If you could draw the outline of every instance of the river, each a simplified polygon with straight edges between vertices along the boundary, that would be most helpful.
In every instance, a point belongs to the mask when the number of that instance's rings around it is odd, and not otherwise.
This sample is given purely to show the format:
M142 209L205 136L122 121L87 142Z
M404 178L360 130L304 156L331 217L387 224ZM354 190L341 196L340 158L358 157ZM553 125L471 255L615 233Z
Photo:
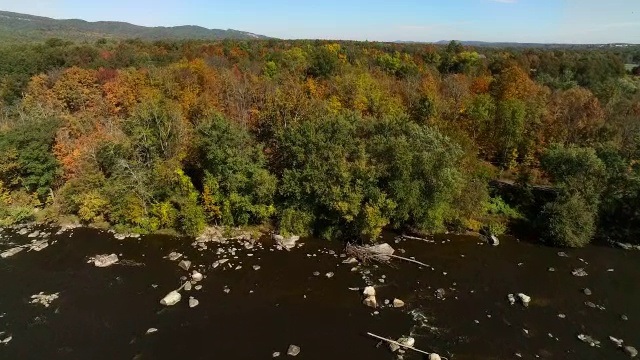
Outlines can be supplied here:
M81 228L48 237L49 246L39 252L26 250L0 261L0 341L11 336L11 341L0 345L0 359L270 359L275 351L285 358L289 344L300 346L299 359L394 359L394 355L366 332L390 338L411 335L417 340L414 347L452 359L629 359L608 337L623 339L626 344L640 347L640 253L595 246L574 250L561 250L506 238L495 248L473 237L446 235L432 237L432 241L396 240L393 234L386 233L383 238L396 249L396 253L429 264L428 268L394 259L391 266L382 264L357 267L342 263L340 243L309 239L290 251L283 251L267 240L247 250L241 243L209 244L203 252L193 247L190 240L160 236L144 236L138 239L115 240L109 232ZM172 251L183 253L204 276L200 290L182 291L182 300L171 308L159 304L161 298L182 284L180 277L189 274L165 257ZM402 309L385 306L376 310L364 306L358 289L374 283L379 303L399 297L407 304ZM0 231L0 252L33 240L9 230ZM121 262L103 269L87 262L92 255L118 253ZM30 303L32 294L60 293L49 307ZM533 298L527 308L519 303L510 305L506 294L522 292ZM582 333L602 342L594 348L576 338ZM580 278L571 274L575 268L584 268L588 275ZM187 306L190 295L200 302L194 309ZM225 257L230 261L213 269L212 263ZM406 354L404 359L421 359L420 354ZM585 295L583 289L589 288L593 295ZM149 328L157 328L157 332L146 334Z

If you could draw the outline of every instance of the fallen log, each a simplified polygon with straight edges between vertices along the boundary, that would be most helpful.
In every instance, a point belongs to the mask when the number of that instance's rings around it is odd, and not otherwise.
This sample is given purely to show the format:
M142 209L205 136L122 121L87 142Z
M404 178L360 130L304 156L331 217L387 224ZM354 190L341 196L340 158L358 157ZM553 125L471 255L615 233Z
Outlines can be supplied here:
M402 238L413 240L423 241L427 242L431 242L433 241L425 238L422 238L413 236L405 235L401 235L401 239Z
M393 340L385 338L384 337L367 332L367 335L396 345L404 348L408 349L427 355L431 355L431 353L418 349L414 347L408 346ZM447 358L442 358L445 359Z

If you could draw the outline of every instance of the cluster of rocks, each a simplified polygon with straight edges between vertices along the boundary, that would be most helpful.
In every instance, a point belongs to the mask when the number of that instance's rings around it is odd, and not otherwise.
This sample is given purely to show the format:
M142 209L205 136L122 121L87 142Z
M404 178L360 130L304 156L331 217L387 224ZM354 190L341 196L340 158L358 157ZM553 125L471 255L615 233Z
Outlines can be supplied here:
M374 309L378 307L378 302L376 296L376 289L372 286L368 286L364 288L362 293L364 297L363 304ZM387 300L385 302L388 306L389 302L394 308L400 308L405 306L405 302L399 299L395 298L391 302Z
M109 232L113 234L114 238L118 240L124 240L128 238L140 238L141 235L136 233L118 233L113 230L109 230Z
M44 292L40 292L39 294L32 295L31 298L32 299L30 303L35 304L40 304L48 308L53 301L59 298L59 293L48 294L44 294Z
M30 228L26 227L21 227L17 234L23 235L27 235L27 237L32 239L29 243L11 248L6 250L0 254L0 258L6 258L11 257L17 254L26 249L29 251L34 251L38 252L46 248L50 245L49 238L51 234L49 232L36 230L32 232Z
M578 277L583 277L588 275L584 268L577 268L573 270L572 271L572 275Z
M625 250L640 250L640 245L635 245L627 243L616 242L615 245Z
M523 293L519 293L515 296L513 295L515 294L508 294L507 297L510 304L510 305L514 305L516 302L516 297L517 295L518 300L526 307L528 307L528 306L531 301L531 297Z
M286 237L283 236L278 234L273 234L272 237L274 241L278 244L279 248L287 250L293 249L296 245L296 243L300 240L300 236L293 235Z

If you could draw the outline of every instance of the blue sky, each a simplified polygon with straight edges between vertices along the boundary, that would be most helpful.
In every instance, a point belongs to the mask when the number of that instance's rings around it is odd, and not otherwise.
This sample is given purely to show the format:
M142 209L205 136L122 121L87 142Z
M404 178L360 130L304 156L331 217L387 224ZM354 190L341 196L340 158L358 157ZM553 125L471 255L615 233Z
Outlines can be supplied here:
M432 41L455 39L465 40L536 42L598 43L615 42L627 42L640 43L640 0L384 0L209 0L112 0L100 1L78 0L0 0L0 9L57 18L79 18L90 21L107 20L123 21L148 26L200 25L208 28L237 29L280 38L313 38L391 41L399 40Z

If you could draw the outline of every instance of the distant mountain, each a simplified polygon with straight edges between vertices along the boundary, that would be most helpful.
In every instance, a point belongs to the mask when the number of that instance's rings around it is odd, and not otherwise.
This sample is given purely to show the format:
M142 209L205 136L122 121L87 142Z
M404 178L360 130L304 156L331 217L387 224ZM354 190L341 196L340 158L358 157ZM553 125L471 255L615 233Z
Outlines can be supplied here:
M583 48L606 47L618 47L635 46L635 44L620 43L600 44L583 44L549 43L530 43L508 42L496 42L474 41L458 41L465 46L482 47L507 48ZM449 44L451 40L443 40L434 43L440 45L444 45Z
M4 41L17 40L41 40L54 37L69 40L95 40L101 38L139 38L145 40L176 39L200 39L207 40L230 39L269 39L265 36L231 29L226 30L216 29L209 29L198 26L152 27L140 26L124 22L104 21L92 22L76 19L59 20L50 18L10 12L0 11L0 40Z
M465 46L497 48L592 48L615 47L620 47L637 46L636 44L622 43L594 44L578 44L556 43L530 43L508 42L496 42L474 41L461 41L456 40ZM435 42L405 41L399 40L394 43L407 44L428 44L445 45L449 44L451 40L443 40Z

